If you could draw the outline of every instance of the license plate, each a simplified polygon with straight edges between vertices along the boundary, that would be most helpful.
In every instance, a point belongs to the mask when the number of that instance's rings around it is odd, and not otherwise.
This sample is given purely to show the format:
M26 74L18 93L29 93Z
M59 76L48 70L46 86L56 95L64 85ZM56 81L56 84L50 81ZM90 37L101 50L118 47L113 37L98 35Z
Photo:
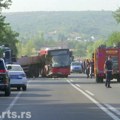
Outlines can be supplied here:
M22 77L21 76L11 75L10 78L13 79L22 79Z

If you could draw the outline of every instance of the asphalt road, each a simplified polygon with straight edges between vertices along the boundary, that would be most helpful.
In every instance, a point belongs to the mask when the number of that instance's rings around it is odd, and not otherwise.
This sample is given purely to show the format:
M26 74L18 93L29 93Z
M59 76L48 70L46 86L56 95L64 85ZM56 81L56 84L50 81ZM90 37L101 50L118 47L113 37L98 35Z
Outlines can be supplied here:
M29 79L28 83L28 87L27 91L18 91L14 89L12 89L12 93L10 97L4 97L2 92L0 92L0 120L12 120L16 119L21 120L75 120L120 120L120 84L115 81L114 80L111 84L112 88L106 88L104 84L105 83L98 84L96 83L94 77L93 79L89 78L87 80L86 75L82 74L73 74L66 78L37 78Z

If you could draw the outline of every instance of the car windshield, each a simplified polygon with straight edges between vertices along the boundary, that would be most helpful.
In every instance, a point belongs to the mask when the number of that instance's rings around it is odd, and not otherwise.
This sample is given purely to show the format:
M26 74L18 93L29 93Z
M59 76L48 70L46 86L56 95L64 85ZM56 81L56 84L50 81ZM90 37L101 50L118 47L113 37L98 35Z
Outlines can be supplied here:
M78 62L74 62L70 64L73 66L80 66L82 64Z
M11 70L10 68L9 71L22 71L24 70L20 67L22 66L11 66Z
M70 64L70 59L69 55L61 55L57 56L58 55L52 57L52 67L63 67L71 65Z

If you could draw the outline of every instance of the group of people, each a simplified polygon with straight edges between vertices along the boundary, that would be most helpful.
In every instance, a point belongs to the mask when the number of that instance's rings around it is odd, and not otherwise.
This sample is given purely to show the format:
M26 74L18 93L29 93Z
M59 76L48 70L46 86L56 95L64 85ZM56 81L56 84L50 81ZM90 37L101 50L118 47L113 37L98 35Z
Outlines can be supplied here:
M113 66L112 60L110 55L109 57L108 55L107 59L104 64L104 71L106 75L106 78L105 85L107 88L111 88L110 83L111 78L112 80ZM83 66L83 72L86 73L87 77L87 78L91 77L91 79L94 73L94 60L92 59L93 60L86 59L85 61L84 59Z
M94 60L92 59L93 60L86 59L85 61L84 59L83 66L83 72L86 73L87 77L87 78L91 77L91 79L94 73Z

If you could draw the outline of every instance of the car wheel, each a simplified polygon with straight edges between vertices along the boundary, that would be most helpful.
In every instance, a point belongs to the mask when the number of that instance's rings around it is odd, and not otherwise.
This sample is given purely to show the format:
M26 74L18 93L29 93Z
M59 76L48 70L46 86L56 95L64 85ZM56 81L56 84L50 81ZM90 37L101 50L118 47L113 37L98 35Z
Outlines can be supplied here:
M26 85L22 87L22 90L25 91L27 90L27 86Z
M20 91L20 87L17 87L17 90Z
M10 86L9 86L5 88L5 96L10 96L11 92Z

